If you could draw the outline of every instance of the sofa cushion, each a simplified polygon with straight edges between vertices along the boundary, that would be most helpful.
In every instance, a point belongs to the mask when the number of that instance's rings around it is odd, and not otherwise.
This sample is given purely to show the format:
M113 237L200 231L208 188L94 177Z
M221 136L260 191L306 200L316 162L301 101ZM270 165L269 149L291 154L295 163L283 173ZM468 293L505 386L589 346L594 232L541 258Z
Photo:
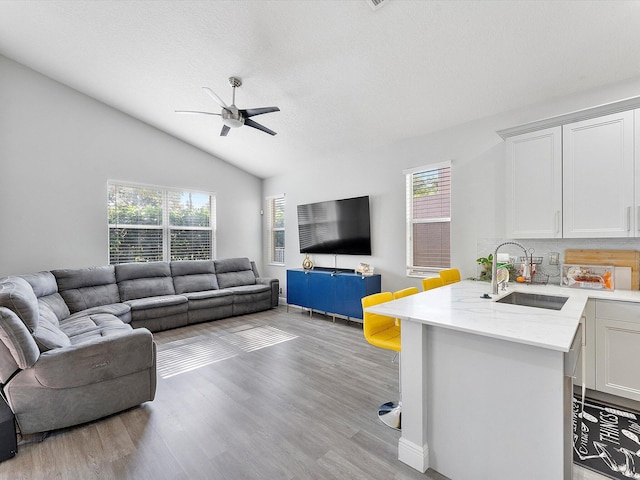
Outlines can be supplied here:
M33 333L33 337L38 347L40 352L45 352L57 348L65 347L71 345L71 343L68 336L64 334L60 328L59 328L57 319L53 314L50 316L41 317L37 328Z
M24 278L13 276L11 277L6 277L0 280L0 305L12 310L23 322L30 332L34 331L38 324L39 316L37 298L30 284Z
M187 260L185 261L174 261L170 263L176 295L188 292L193 292L219 289L213 261L193 260Z
M70 314L69 309L64 300L59 293L57 283L53 273L46 271L31 274L23 275L19 276L28 282L31 286L39 304L45 303L51 308L58 320L65 318Z
M130 300L157 296L174 295L175 291L172 278L169 263L163 262L150 262L148 263L133 263L119 264L115 266L116 278L120 295L120 301L123 302Z
M252 294L268 292L270 295L271 291L271 286L263 284L256 284L254 285L247 285L243 286L231 287L228 289L236 296L252 295Z
M219 288L223 289L235 286L252 285L256 283L256 278L252 268L250 260L247 258L231 258L233 259L216 260L215 263L216 274L218 281Z
M271 300L271 290L270 286L264 285L249 285L230 288L233 292L234 296L234 305L242 303L261 303L265 300L269 300L269 305Z
M79 315L65 320L60 323L60 329L69 339L71 344L75 345L89 340L95 338L130 331L132 326L124 323L115 316L110 314L103 313L101 314Z
M101 305L117 303L120 301L118 287L116 283L115 270L114 265L77 269L61 269L52 271L58 285L58 289L72 313L78 312Z
M182 260L178 261L174 261L170 262L171 273L173 277L179 276L199 274L215 274L215 265L213 260Z
M20 277L27 281L31 286L34 293L37 298L43 297L54 294L58 292L57 284L54 276L49 271L44 271L32 274L20 275Z
M217 298L232 297L233 293L232 289L223 289L221 290L213 290L184 293L183 296L189 300L199 300L211 298Z
M60 293L55 293L53 294L38 298L38 302L40 309L42 305L46 305L55 315L58 321L68 317L71 314L68 307Z
M131 306L125 303L115 303L113 304L103 305L90 308L73 314L68 317L68 319L73 319L82 316L96 314L110 314L115 316L125 323L130 323L131 319Z
M189 311L205 309L214 309L221 306L230 305L233 303L233 292L227 288L223 290L214 290L195 292L185 293L184 295L188 300Z
M125 303L130 306L132 311L159 308L183 304L187 304L187 297L180 295L164 295L166 296L161 296L129 300Z
M13 310L0 306L0 339L9 350L19 368L24 369L32 367L38 359L40 354L38 346L24 323Z

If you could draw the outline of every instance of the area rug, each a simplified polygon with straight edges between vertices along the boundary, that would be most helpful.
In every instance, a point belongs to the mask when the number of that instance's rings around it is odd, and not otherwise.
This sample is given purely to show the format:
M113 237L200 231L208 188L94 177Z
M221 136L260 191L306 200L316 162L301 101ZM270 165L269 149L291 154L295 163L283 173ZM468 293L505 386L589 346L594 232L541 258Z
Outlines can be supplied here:
M589 399L585 399L583 412L581 399L573 398L573 458L575 463L613 479L625 480L632 479L640 479L640 413L604 405Z

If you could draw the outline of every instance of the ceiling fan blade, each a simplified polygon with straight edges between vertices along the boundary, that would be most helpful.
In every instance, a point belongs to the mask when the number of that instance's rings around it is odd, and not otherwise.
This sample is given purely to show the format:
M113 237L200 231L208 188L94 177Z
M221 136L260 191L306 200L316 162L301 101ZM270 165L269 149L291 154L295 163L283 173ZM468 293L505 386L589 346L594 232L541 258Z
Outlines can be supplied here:
M276 132L275 132L264 126L248 118L246 119L245 120L244 125L246 125L257 129L267 133L274 136L276 135Z
M275 107L269 107L253 108L244 110L240 110L245 118L247 118L258 115L268 113L275 112L281 110L279 108L274 106Z
M186 114L197 114L212 115L221 116L221 114L217 113L208 112L198 111L192 111L176 110L175 113Z
M220 135L221 136L227 136L228 133L230 129L230 127L226 125L223 125Z
M202 87L204 91L210 95L222 108L227 109L228 109L228 107L222 99L209 88L207 87Z

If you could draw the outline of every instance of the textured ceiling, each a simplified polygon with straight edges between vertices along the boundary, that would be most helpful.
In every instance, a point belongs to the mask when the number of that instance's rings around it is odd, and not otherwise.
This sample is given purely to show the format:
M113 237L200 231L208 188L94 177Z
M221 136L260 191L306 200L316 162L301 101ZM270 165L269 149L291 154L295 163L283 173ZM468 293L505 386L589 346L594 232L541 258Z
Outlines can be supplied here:
M436 1L386 0L384 7L374 11L365 0L337 1L59 1L0 0L0 53L263 178L327 158L336 153L390 144L471 120L640 75L640 1ZM245 84L237 90L236 104L241 108L277 105L282 111L254 118L279 134L274 137L247 127L231 131L227 137L219 137L221 122L217 117L174 114L175 109L218 111L214 102L200 88L207 85L229 104L232 96L227 77L240 76Z

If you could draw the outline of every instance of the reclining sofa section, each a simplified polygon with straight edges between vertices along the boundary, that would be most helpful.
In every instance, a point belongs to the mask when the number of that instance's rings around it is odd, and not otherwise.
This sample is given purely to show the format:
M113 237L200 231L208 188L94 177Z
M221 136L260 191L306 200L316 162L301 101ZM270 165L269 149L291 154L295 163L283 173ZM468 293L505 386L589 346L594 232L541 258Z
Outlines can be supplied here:
M22 433L33 433L61 428L97 419L154 399L156 387L156 349L151 332L269 309L278 305L279 280L259 277L255 264L245 257L211 261L182 261L121 264L81 269L67 269L0 278L0 383Z

